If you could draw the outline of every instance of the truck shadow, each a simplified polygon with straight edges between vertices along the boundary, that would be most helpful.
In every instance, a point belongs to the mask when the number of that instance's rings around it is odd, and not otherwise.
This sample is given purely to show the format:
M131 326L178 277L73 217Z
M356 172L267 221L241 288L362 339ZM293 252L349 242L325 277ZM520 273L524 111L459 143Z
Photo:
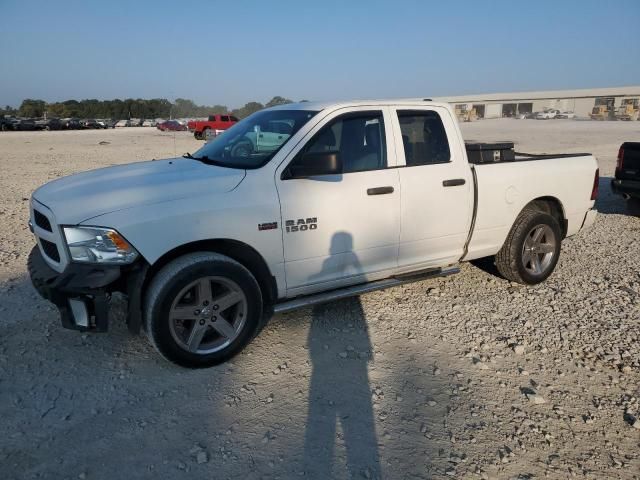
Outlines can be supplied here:
M599 194L595 206L599 213L606 214L617 214L635 216L640 216L640 202L627 201L620 195L614 193L611 188L611 182L614 177L600 177L599 184Z

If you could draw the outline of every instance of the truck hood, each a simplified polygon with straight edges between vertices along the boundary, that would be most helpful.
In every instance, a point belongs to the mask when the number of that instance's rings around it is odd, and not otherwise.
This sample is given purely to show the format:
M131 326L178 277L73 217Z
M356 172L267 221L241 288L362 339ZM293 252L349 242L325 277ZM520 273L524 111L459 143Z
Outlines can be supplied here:
M245 177L247 171L208 165L192 159L177 158L157 161L149 161L104 168L64 177L45 184L34 192L33 198L53 211L59 224L78 224L97 216L136 206L148 205L193 196L224 193L233 190Z

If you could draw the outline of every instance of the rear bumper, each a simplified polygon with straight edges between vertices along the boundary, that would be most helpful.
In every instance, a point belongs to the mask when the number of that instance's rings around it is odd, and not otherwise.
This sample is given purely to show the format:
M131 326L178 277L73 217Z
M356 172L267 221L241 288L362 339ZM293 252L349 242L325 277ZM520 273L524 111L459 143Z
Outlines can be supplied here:
M611 182L611 190L619 195L628 195L631 197L640 198L640 181L630 180L621 180L614 178Z
M34 287L42 297L56 305L60 313L62 326L73 330L104 332L108 330L109 294L115 289L111 287L121 278L121 266L106 266L75 264L71 264L61 273L56 272L45 262L37 245L31 251L28 261L28 268L32 283Z
M611 188L614 193L622 195L626 195L637 198L640 198L640 181L613 179L611 182Z

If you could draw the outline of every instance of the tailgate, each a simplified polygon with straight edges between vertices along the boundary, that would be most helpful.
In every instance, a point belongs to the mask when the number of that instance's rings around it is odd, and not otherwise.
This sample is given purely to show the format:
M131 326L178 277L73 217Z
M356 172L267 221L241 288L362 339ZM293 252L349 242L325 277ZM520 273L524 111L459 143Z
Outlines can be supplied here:
M633 180L640 181L640 142L626 142L621 145L620 155L622 156L621 163L619 162L619 166L616 170L616 178L624 180Z

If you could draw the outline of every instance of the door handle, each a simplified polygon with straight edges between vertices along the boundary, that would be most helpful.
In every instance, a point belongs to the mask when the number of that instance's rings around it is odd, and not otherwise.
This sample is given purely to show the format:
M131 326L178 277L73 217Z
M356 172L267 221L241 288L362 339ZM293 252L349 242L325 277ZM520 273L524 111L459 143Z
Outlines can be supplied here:
M465 179L451 179L447 180L444 180L442 183L444 187L448 187L464 185L466 183Z
M383 187L379 187L371 188L367 189L367 195L379 195L390 194L394 192L394 188L391 186L387 186Z

